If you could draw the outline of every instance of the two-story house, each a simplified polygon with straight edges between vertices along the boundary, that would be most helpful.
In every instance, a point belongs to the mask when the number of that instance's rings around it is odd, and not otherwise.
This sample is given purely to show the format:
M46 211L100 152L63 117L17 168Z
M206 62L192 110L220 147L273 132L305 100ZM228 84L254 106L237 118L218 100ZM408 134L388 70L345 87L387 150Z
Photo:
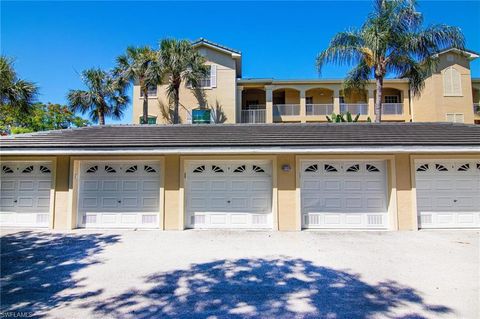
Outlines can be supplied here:
M194 89L184 84L180 93L180 116L183 123L192 123L192 112L197 109L210 109L212 123L232 123L323 122L327 121L326 116L332 113L349 112L360 115L360 121L366 121L368 117L374 119L375 87L373 82L367 86L364 92L344 94L342 90L342 79L311 79L285 80L269 78L242 78L242 53L204 39L192 43L205 58L210 68L210 75L201 81L201 87ZM386 79L383 97L383 122L447 122L480 123L480 79L471 79L470 61L480 56L474 52L449 49L438 54L439 60L438 70L426 80L424 89L419 97L415 97L411 94L407 79ZM166 122L161 109L169 106L163 85L149 89L149 122L161 124ZM139 124L142 112L142 97L138 86L134 86L133 103L133 122Z

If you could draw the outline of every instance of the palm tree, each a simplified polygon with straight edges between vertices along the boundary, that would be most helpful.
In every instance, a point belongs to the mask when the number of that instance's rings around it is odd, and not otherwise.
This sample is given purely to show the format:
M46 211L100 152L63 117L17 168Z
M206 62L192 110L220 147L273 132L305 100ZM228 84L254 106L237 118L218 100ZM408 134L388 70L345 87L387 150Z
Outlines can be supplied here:
M162 75L160 66L157 57L157 52L146 46L144 47L128 47L125 54L118 57L117 60L117 65L114 71L115 74L127 81L139 84L141 93L143 96L143 113L142 117L143 123L148 124L148 87L156 86L161 83Z
M0 105L3 107L8 105L20 113L26 113L28 114L38 94L38 89L35 83L24 80L18 78L13 65L13 61L5 56L0 56Z
M110 73L93 67L82 72L82 79L88 90L70 90L67 96L69 102L69 106L72 111L84 114L89 111L89 117L92 121L97 122L101 125L105 125L105 117L111 117L117 119L121 119L124 110L127 106L129 102L128 96L124 93L126 85L122 80L115 77Z
M205 59L196 51L188 40L165 39L160 42L159 59L165 79L167 87L167 94L169 98L174 103L173 114L173 124L179 124L179 95L180 87L183 81L193 87L198 86L199 80L208 74L208 69L205 63Z
M410 88L414 95L419 95L424 86L424 81L436 68L439 60L433 56L443 49L453 47L463 50L464 46L464 38L459 28L441 24L422 28L423 17L421 13L416 10L416 0L375 0L373 9L361 29L337 33L331 41L328 48L319 54L316 61L317 67L320 73L325 63L330 63L355 65L345 78L345 88L363 89L368 80L373 77L376 83L375 122L380 122L382 114L381 105L382 101L383 81L387 74L391 74L397 77L409 79Z

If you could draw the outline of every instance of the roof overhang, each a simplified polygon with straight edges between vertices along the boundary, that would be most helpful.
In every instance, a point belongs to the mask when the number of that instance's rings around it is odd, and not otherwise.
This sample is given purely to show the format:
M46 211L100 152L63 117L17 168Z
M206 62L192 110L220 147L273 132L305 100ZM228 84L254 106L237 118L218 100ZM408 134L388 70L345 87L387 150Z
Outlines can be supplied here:
M89 148L85 149L63 148L43 148L27 149L15 148L2 150L2 156L63 155L109 155L113 156L118 155L210 155L229 154L242 155L246 154L250 155L261 154L284 154L288 153L303 154L381 154L390 153L441 154L463 153L480 154L480 146L414 146L373 146L351 147L220 147L205 147L199 148L195 147L177 148L138 148L134 149L120 148Z
M455 48L450 48L439 52L438 53L433 55L433 57L438 57L438 56L446 53L451 52L465 56L470 60L473 60L479 57L480 57L480 54L470 50L462 50Z
M221 45L210 41L203 38L201 38L197 40L192 42L192 46L195 48L205 47L222 53L227 55L234 59L236 67L237 77L241 77L242 75L242 57L241 52Z

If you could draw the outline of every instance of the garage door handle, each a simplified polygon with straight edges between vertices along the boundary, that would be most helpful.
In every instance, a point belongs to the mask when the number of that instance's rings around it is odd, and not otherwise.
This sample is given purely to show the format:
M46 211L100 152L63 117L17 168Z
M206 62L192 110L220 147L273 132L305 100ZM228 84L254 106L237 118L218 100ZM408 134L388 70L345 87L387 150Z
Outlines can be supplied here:
M228 199L227 203L231 203L230 199L229 201Z
M14 199L14 203L17 203L19 201L15 200Z
M457 202L456 198L454 201L453 199L453 202Z
M118 200L118 203L121 203L121 200Z

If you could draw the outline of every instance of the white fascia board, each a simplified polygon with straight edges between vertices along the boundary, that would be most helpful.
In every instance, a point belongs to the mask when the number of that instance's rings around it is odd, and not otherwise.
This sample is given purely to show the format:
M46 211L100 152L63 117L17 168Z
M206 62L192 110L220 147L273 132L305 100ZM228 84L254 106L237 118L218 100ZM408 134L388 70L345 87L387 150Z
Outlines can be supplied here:
M445 147L441 146L395 146L389 147L379 146L377 147L324 147L320 148L316 147L279 147L215 148L181 148L161 149L155 148L136 149L134 150L122 148L102 149L103 148L93 149L27 149L23 150L19 149L2 149L2 156L11 155L140 155L188 155L243 154L283 154L287 153L316 154L369 154L392 153L414 153L418 154L427 153L480 153L480 146L449 146Z

